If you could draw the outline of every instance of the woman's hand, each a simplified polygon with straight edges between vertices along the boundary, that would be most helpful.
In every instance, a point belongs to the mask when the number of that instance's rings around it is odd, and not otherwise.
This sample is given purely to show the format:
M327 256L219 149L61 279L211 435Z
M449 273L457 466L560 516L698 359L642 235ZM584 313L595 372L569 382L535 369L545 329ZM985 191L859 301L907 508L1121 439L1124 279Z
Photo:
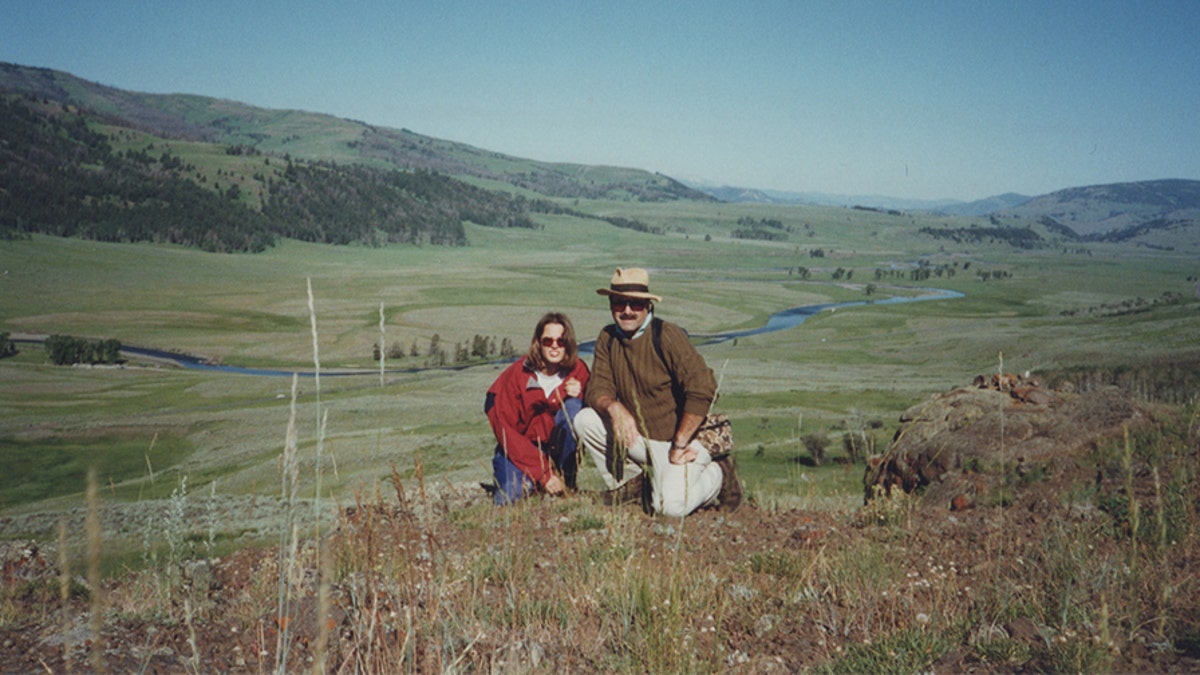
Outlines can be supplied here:
M582 386L578 379L574 378L569 378L562 384L563 390L566 396L569 397L579 398L582 392Z
M565 489L565 483L557 474L552 474L542 488L550 495L560 495L564 493Z

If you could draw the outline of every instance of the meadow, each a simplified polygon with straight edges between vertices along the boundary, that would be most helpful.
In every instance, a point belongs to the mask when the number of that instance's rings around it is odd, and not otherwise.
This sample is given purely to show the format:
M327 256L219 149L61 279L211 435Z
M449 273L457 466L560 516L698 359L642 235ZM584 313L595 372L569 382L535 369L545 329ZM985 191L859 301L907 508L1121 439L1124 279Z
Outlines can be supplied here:
M1087 255L1015 250L997 245L948 250L916 233L918 226L954 221L847 209L714 204L590 203L589 210L660 224L669 234L647 235L568 217L546 217L541 232L471 227L469 247L331 247L289 242L258 255L216 255L178 248L42 238L0 243L0 265L4 270L0 329L16 334L69 334L198 355L218 363L312 372L314 360L306 284L312 283L321 368L378 371L371 349L379 343L424 351L435 334L446 348L481 335L510 340L522 350L535 319L551 308L569 313L582 340L595 335L610 318L595 289L604 286L616 265L651 268L654 290L665 297L658 312L698 336L763 326L769 314L795 306L868 300L934 286L964 293L959 299L896 305L861 305L815 316L798 328L714 344L702 350L721 381L720 407L737 419L738 446L761 451L744 463L749 485L788 470L803 453L799 437L875 422L883 446L901 409L1002 366L1014 372L1129 363L1193 350L1195 255L1092 244ZM273 483L289 380L153 367L136 361L123 370L57 368L43 364L39 347L28 345L20 357L2 362L0 442L17 447L45 439L83 449L89 437L140 439L145 458L132 464L222 477L221 490L244 495ZM325 486L336 495L387 474L390 462L409 470L416 448L450 482L488 480L489 432L481 412L482 394L501 365L425 369L421 357L393 361L381 384L378 374L322 379L322 398L337 475ZM779 219L797 230L785 243L733 240L727 235L741 217ZM1175 293L1187 301L1129 313L1100 309L1159 298ZM954 277L909 280L918 263L959 268ZM132 467L103 479L115 486L147 479ZM47 491L54 496L81 493L81 484L71 479ZM310 377L302 379L301 405L315 406ZM4 508L27 507L29 502L5 490ZM979 281L980 270L1004 270L1009 278ZM831 279L837 268L851 270L850 278ZM877 281L875 269L899 271Z
M510 340L522 350L539 315L552 309L567 312L583 340L595 335L611 317L596 291L619 265L648 267L660 314L698 336L762 326L771 314L790 307L914 294L921 287L958 291L962 298L890 305L865 304L816 315L799 327L700 347L721 383L717 409L731 414L748 498L769 513L793 508L847 517L862 505L862 465L850 463L841 446L844 434L869 435L876 452L884 450L903 410L935 394L968 384L978 374L1131 366L1195 355L1200 306L1196 296L1197 252L1107 244L1019 251L1001 243L954 247L918 234L921 227L969 220L819 207L588 202L577 208L661 225L666 235L642 234L568 216L539 216L540 231L469 227L467 247L330 247L286 241L262 254L222 255L164 246L107 244L42 237L0 243L0 330L19 335L69 334L203 356L214 362L303 373L293 400L292 379L181 369L135 358L122 368L70 368L47 365L39 347L22 342L20 355L0 362L0 537L54 540L59 520L41 515L80 510L87 467L96 466L103 500L161 510L181 493L266 501L279 497L288 419L295 414L299 494L345 504L394 488L393 479L444 495L478 491L490 479L491 435L482 411L483 393L504 364L490 361L427 368L422 355L388 362L381 376L373 345L469 344L477 334ZM278 527L240 522L231 514L212 526L224 552L277 537ZM741 217L777 219L796 228L785 242L734 240L728 235ZM130 528L106 538L107 570L119 574L145 549L144 533ZM816 467L803 439L815 435L829 441L826 462ZM946 273L914 281L911 273L925 265ZM585 468L584 490L599 487Z

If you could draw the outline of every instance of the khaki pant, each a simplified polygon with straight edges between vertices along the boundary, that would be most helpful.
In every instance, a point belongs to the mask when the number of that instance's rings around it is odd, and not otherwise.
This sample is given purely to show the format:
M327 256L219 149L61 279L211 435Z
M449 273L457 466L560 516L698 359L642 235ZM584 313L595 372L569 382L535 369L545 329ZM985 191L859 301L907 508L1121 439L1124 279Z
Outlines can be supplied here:
M673 517L682 517L715 500L722 486L723 472L720 466L712 462L710 453L697 442L693 441L692 446L699 454L694 461L681 465L671 464L668 458L671 445L670 441L641 440L628 449L623 481L617 482L606 466L606 457L609 447L609 429L602 417L591 408L585 408L573 419L579 443L593 461L609 489L614 489L645 471L648 462L652 468L649 472L651 488L651 501L654 512Z

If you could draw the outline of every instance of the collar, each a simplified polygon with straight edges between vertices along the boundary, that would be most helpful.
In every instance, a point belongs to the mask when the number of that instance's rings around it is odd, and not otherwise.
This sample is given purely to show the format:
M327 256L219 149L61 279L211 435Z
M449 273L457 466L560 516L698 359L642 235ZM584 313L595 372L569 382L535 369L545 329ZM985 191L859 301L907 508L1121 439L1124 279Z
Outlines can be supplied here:
M621 336L631 340L636 339L642 335L650 324L653 318L653 311L649 311L644 321L635 332L633 335L628 335L625 331L620 328L619 324L613 323L617 331Z

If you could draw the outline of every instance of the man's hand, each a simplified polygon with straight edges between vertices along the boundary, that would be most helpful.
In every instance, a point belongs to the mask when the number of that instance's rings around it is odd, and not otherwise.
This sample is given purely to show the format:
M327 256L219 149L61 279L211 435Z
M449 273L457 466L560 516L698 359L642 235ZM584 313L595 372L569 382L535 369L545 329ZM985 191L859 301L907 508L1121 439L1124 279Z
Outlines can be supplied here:
M684 464L695 460L698 456L698 452L689 445L684 447L677 447L673 444L669 454L669 461L673 464Z
M691 447L691 440L703 422L705 417L696 414L684 412L679 421L669 455L669 461L673 464L682 464L693 461L698 457L698 451Z
M635 418L624 405L614 400L607 409L616 442L620 443L627 449L634 446L642 437Z

